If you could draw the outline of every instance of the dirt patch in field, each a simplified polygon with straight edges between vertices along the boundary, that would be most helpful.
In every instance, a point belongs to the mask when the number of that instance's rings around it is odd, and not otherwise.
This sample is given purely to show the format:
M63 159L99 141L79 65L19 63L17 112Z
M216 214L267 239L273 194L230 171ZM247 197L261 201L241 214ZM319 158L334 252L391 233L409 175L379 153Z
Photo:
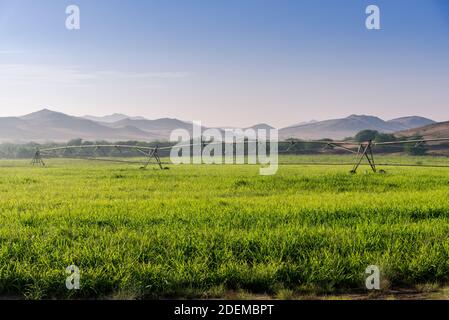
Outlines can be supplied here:
M394 290L376 292L364 293L332 294L326 294L322 295L316 294L291 294L287 296L276 296L260 294L253 294L242 292L228 292L224 298L224 299L235 300L283 300L449 300L449 287L439 289L430 291L420 291L412 289Z

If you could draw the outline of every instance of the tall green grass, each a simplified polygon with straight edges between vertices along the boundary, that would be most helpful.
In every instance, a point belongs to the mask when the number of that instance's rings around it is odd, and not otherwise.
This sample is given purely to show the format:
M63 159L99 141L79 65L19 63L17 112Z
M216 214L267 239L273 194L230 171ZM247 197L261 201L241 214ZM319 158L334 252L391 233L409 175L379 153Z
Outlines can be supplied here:
M430 282L444 283L449 280L449 169L389 167L386 174L367 173L362 169L358 175L348 174L349 167L331 167L290 165L281 167L275 176L260 176L258 166L233 165L171 166L169 170L140 170L135 166L72 161L52 160L46 168L34 168L21 161L0 161L0 295L32 298L95 298L114 297L139 298L176 297L220 297L230 290L244 290L248 292L274 294L285 291L334 293L364 290L365 268L373 263L381 267L383 287L407 287ZM73 263L81 269L81 291L68 291L65 286L65 268Z

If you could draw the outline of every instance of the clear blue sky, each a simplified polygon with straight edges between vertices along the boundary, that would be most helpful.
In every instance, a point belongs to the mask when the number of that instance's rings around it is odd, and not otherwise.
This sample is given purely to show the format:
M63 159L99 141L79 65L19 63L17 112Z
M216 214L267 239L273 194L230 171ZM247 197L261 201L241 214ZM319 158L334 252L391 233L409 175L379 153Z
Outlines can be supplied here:
M76 115L120 113L145 116L149 118L174 117L186 120L199 120L208 125L243 126L261 122L282 126L313 119L318 120L354 114L371 114L386 118L416 114L440 120L449 120L449 1L441 0L341 0L113 0L0 0L0 116L19 115L46 107ZM381 12L381 30L371 32L365 28L365 7L370 4L379 5ZM71 4L79 5L81 12L81 31L68 31L65 27L65 7Z

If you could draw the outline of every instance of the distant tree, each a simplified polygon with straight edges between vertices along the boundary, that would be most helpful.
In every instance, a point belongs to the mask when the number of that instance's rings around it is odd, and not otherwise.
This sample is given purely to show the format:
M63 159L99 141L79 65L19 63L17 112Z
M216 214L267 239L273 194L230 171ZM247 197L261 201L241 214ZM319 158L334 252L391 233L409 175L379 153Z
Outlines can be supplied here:
M28 147L24 146L19 146L17 149L15 157L23 159L24 158L31 158L34 154L36 150L33 148Z
M413 144L407 144L406 146L405 144L404 150L407 154L415 156L421 156L426 154L427 150L426 146L420 145L417 146Z
M404 150L407 154L417 156L425 155L427 153L427 149L425 145L421 144L418 144L418 145L411 143L413 144L407 144L404 146ZM425 139L421 136L416 135L409 138L407 139L410 140L420 140Z
M371 140L375 140L376 135L380 133L379 132L374 130L363 130L356 134L355 139L358 142L362 142Z
M301 150L305 152L306 153L315 153L322 149L323 146L322 145L308 142L303 142L299 145L301 149Z
M70 146L81 146L83 141L82 139L74 139L70 140L67 144Z
M389 142L396 141L397 139L393 134L379 133L378 132L375 136L374 140L377 142Z

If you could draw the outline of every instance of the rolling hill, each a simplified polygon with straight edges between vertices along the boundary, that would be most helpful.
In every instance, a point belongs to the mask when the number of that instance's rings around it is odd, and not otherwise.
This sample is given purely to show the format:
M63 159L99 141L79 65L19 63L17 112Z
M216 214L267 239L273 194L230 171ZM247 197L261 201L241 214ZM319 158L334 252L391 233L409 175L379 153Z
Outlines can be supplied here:
M423 127L401 131L394 134L398 137L402 137L406 138L419 136L428 139L449 138L449 122L442 122L428 125Z
M104 117L98 117L101 121L95 121L80 117L72 116L62 113L44 109L21 117L8 117L0 118L0 142L14 142L18 143L29 142L65 142L74 139L80 138L84 140L99 141L99 140L110 141L122 141L133 140L144 141L169 140L171 132L177 129L184 129L191 133L193 124L179 120L166 118L154 120L148 120L142 117L126 118L126 115L116 114ZM121 119L114 122L106 122L114 120L113 118Z
M267 130L274 129L274 127L273 127L268 124L264 123L261 123L257 124L251 127L247 128L245 128L245 130L248 129L252 129L256 131L259 130Z
M187 122L182 121L177 119L165 118L153 120L147 120L131 119L127 118L107 125L113 128L134 127L140 130L151 133L153 135L166 137L168 140L172 131L176 129L184 129L191 133L192 129L192 124Z
M399 131L418 127L436 122L432 120L416 116L394 119L386 121L374 116L360 115L352 115L346 118L327 120L284 128L280 130L279 134L280 138L316 139L330 138L333 139L343 139L347 137L351 137L363 130L376 130L385 133L393 133Z
M72 139L116 141L138 140L143 141L168 140L171 133L176 129L183 129L191 133L192 129L192 123L170 118L165 118L150 120L140 117L131 118L123 114L115 114L103 117L95 117L98 121L69 115L59 112L44 109L21 117L8 117L0 118L0 142L65 142ZM399 132L403 135L414 134L417 127L424 127L425 134L440 135L448 135L439 131L444 131L445 125L441 124L443 129L432 120L420 117L406 117L385 121L377 117L361 115L352 115L347 118L305 123L284 128L279 130L279 138L320 139L324 138L341 139L357 134L361 130L369 129L387 133ZM273 127L265 123L261 123L245 129L272 129Z
M114 114L103 116L96 116L86 115L82 117L82 118L93 121L107 123L112 123L126 119L139 120L145 120L145 118L141 117L132 117L124 114L118 113L114 113Z
M53 141L57 142L66 141L76 138L88 140L105 140L109 141L128 140L153 140L163 138L158 135L154 135L131 126L125 126L118 128L111 128L96 122L78 117L71 116L46 109L20 117L16 117L0 118L0 141L17 142L26 142L31 141L40 142Z
M408 117L404 117L391 120L390 120L386 122L402 128L401 130L405 130L417 128L433 124L437 123L436 122L430 119L422 117L414 116L410 116Z

